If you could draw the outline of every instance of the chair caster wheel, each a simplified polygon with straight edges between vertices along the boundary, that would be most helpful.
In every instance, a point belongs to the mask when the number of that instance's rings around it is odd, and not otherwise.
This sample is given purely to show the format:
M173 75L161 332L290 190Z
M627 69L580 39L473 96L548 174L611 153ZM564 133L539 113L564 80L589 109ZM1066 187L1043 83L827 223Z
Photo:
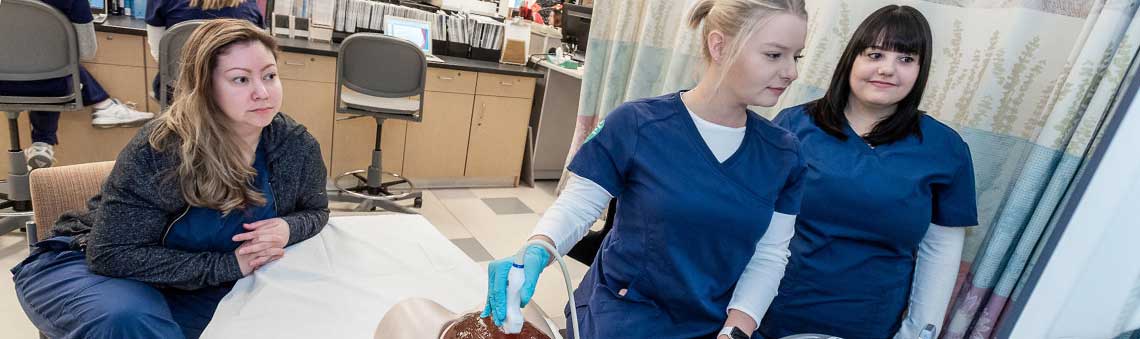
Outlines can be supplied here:
M415 208L422 208L423 204L423 199L420 197L418 197L414 199L413 206Z

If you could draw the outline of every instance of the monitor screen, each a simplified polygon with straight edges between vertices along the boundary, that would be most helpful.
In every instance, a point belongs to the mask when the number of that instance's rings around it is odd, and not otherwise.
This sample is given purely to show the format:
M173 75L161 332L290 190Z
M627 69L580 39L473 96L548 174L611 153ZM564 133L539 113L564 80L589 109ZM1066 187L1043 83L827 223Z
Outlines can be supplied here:
M563 38L563 42L573 43L577 45L577 51L585 53L587 47L592 15L592 7L568 4L563 6L565 10L562 20Z
M431 38L430 25L424 21L403 18L391 16L385 17L385 25L384 34L409 41L418 46L423 50L425 54L431 54Z
M105 9L105 1L107 0L89 0L90 8L93 10L101 10Z

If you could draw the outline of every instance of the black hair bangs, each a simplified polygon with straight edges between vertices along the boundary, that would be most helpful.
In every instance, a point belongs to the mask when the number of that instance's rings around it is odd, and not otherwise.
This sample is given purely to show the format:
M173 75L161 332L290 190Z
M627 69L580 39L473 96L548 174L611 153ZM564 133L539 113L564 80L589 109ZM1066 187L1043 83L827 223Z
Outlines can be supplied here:
M885 11L879 15L868 18L863 34L853 37L853 42L856 52L862 52L868 48L872 48L921 56L929 53L931 48L928 25L925 19L918 16L916 11L894 10Z

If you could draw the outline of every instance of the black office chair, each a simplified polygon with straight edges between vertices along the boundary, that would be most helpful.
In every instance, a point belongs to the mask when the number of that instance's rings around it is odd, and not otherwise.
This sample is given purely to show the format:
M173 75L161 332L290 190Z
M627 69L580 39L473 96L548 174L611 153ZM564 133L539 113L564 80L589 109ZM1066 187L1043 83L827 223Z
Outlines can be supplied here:
M10 138L9 158L10 164L6 193L0 193L0 208L12 212L0 212L0 217L5 219L0 229L0 235L24 226L23 222L32 215L27 162L20 144L20 133L18 125L19 113L25 111L77 111L83 109L79 68L79 51L75 27L58 9L37 0L1 0L0 5L0 56L0 81L35 81L70 77L70 87L63 96L0 96L0 110L6 113ZM21 219L15 223L9 220Z
M566 254L571 258L576 260L588 266L593 263L600 249L601 244L612 228L615 220L617 199L615 198L610 201L603 229L599 231L590 231Z
M368 169L348 172L335 177L334 184L340 192L362 200L356 211L373 211L379 209L412 214L416 212L396 202L404 200L413 200L412 207L418 208L422 206L422 192L416 191L411 182L394 173L384 173L382 167L381 139L383 122L389 118L417 122L422 121L423 103L427 64L424 52L411 42L375 33L355 33L341 43L337 61L335 107L337 113L350 114L354 117L336 119L343 120L364 117L374 118L376 124L375 143ZM344 178L353 179L356 183L352 187L343 184ZM396 179L386 182L382 179L386 174Z

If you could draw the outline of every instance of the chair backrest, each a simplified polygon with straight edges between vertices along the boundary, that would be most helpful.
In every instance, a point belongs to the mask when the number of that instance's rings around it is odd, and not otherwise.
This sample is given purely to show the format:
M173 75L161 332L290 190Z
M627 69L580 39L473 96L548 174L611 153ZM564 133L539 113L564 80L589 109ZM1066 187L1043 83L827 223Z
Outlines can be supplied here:
M178 79L182 50L186 42L197 27L206 22L206 20L192 20L179 23L167 30L162 37L159 48L159 76L161 83L159 89L160 93L155 93L159 98L160 112L164 112L170 105L173 100L172 93L168 88L172 89L176 84Z
M37 169L30 174L30 187L32 203L35 209L34 221L36 225L38 241L49 237L51 228L63 212L71 210L85 210L87 200L99 193L102 185L113 169L114 161L99 162ZM6 2L11 0L1 0Z
M71 76L71 95L50 98L5 96L0 102L0 109L20 108L31 110L45 107L29 105L10 105L19 103L38 104L70 104L77 109L82 107L79 80L79 69L78 44L74 26L59 10L38 0L1 0L0 6L0 46L0 81L25 81L44 80ZM47 107L53 109L60 107Z
M343 86L366 95L389 98L411 97L423 94L426 80L426 71L427 63L423 51L413 43L401 39L374 33L357 33L348 37L341 43L337 60L337 101L340 101L340 87Z

